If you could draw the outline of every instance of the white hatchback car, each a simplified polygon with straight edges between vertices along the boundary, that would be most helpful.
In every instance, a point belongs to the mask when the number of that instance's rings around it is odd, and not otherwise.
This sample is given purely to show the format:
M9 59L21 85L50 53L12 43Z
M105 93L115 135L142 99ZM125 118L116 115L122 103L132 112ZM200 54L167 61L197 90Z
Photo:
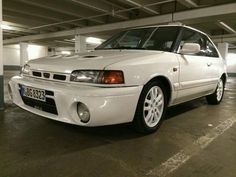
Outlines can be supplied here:
M83 53L67 56L60 55L47 57L29 61L22 69L21 75L13 77L9 83L9 91L14 103L24 109L39 115L55 120L83 126L98 126L123 123L132 122L136 129L142 132L149 133L155 131L159 126L166 112L167 107L205 96L209 104L219 104L222 100L227 76L224 62L214 44L207 35L195 29L186 26L164 25L162 26L157 26L138 28L120 32L102 44L93 52Z

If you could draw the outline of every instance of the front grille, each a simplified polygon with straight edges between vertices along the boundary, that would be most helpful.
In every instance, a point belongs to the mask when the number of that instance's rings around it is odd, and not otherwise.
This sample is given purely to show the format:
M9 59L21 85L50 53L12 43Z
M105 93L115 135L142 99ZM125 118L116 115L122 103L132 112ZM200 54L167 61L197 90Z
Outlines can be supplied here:
M54 92L46 90L45 93L46 91L46 95L53 96L54 96Z
M43 73L44 78L50 78L50 73Z
M64 75L54 74L53 79L58 80L62 80L62 81L66 80L66 76Z
M54 99L50 98L46 98L46 102L38 101L39 100L34 100L34 99L23 96L22 95L22 99L24 103L24 104L29 106L43 111L46 112L53 114L58 115L57 109L56 106Z
M47 72L41 71L43 72L39 71L32 71L32 76L44 79L50 80L65 81L67 80L67 76L66 74L62 74Z
M42 73L40 72L33 71L32 73L34 77L35 76L38 77L42 77Z

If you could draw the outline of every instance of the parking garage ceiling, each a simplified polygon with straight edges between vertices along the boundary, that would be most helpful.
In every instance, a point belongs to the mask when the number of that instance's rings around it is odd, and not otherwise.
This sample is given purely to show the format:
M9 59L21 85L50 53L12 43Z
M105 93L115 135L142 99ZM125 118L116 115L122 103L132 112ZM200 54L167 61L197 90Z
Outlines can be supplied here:
M66 31L73 29L83 29L83 28L120 22L151 17L162 16L166 14L174 14L172 13L187 11L232 3L235 3L235 0L95 0L97 1L91 0L3 0L3 17L5 28L3 27L4 40L15 39L24 36L29 36L43 34L47 34ZM236 35L236 12L231 14L219 16L216 18L204 18L204 20L195 20L188 24L207 33L212 36L216 36L223 35L235 37ZM46 45L51 47L62 46L74 46L73 35L59 36L61 37L46 38L28 41ZM110 35L108 30L107 32L98 31L90 34L95 36L105 38ZM232 47L236 46L236 40L230 40L230 46ZM109 32L111 33L120 29L113 29Z

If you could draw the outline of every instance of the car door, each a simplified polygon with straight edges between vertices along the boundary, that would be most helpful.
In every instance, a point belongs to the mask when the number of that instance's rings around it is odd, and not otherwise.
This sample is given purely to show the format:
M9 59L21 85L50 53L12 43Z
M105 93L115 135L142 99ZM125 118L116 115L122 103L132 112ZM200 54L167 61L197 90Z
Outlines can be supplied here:
M203 34L199 32L188 28L184 28L182 32L179 48L180 49L186 43L196 43L200 45L201 49L202 50L198 53L194 54L188 54L184 55L180 54L178 55L179 65L179 84L177 89L178 91L177 99L176 103L184 102L204 95L210 92L211 88L209 86L209 79L210 81L211 77L209 74L209 68L208 64L209 64L208 58L205 53L206 47L206 39Z
M215 46L210 39L206 36L205 35L206 41L206 48L205 52L208 62L207 64L208 68L208 74L210 78L209 83L213 90L215 89L219 79L221 77L221 73L220 71L222 67L222 61L217 50Z

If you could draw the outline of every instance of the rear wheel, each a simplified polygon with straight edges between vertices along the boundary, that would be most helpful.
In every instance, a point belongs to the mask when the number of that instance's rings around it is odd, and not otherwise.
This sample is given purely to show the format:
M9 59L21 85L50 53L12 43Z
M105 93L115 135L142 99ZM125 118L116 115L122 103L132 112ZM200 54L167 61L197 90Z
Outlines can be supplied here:
M165 114L167 105L167 96L164 85L161 82L153 81L144 86L144 88L139 99L139 100L136 111L135 116L133 123L136 130L143 133L151 133L157 130L160 125L163 118Z
M215 105L219 104L222 100L223 98L224 93L224 89L225 83L224 85L224 80L221 78L218 83L217 86L217 87L214 93L210 95L206 96L206 97L208 104Z

